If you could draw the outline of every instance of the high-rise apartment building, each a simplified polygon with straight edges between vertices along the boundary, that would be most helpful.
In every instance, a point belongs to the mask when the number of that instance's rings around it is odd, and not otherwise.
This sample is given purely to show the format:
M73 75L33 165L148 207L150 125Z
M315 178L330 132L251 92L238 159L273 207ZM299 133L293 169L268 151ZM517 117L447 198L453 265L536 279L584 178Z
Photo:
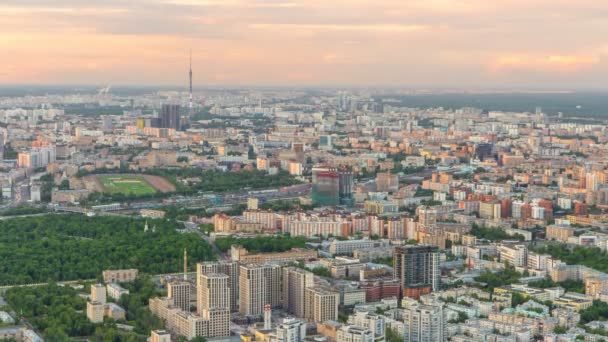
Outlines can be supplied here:
M86 312L87 318L93 323L99 323L103 322L104 314L104 304L97 302L95 302L87 301Z
M305 289L314 286L314 273L301 269L293 267L287 267L283 269L283 309L292 314L298 317L305 317L306 313Z
M499 246L500 261L505 262L516 267L521 267L527 265L527 260L528 250L526 246L521 244L515 245L504 244Z
M228 276L221 274L202 274L199 281L202 285L203 289L202 294L204 298L197 298L199 305L199 315L195 315L188 310L184 310L175 302L182 302L181 306L186 301L184 297L187 288L189 298L189 283L183 281L169 284L169 297L165 298L151 298L149 302L150 311L154 314L165 320L167 328L179 335L185 336L189 340L198 336L211 337L226 336L230 336L230 318L229 301Z
M250 264L240 266L239 275L239 312L244 315L262 315L264 311L264 305L268 304L272 307L278 307L282 305L281 296L282 291L281 282L282 275L280 266L267 264Z
M162 330L153 330L152 332L151 330L150 342L171 342L171 335L168 331Z
M94 284L92 285L91 286L91 301L93 302L97 302L103 304L105 304L107 300L106 291L106 287L102 284Z
M301 342L305 340L306 334L306 323L294 318L285 318L281 324L276 327L276 342Z
M323 322L329 320L337 320L338 316L338 308L340 301L340 297L339 292L324 288L318 287L313 287L311 288L307 288L305 293L306 299L306 318L313 320L315 322Z
M230 309L230 297L229 278L227 275L219 273L204 273L198 276L197 297L197 309L200 315L204 310L219 309Z
M350 325L346 325L339 328L337 332L337 337L336 342L374 342L374 335L372 331L366 328L358 326Z
M207 336L211 337L224 336L230 336L230 311L226 308L217 308L219 309L204 310L201 315L202 319L208 324L203 325L203 329L207 328L206 329L205 334L201 334L198 336Z
M199 286L200 275L206 273L218 273L227 275L229 278L228 284L230 296L230 311L234 312L238 311L238 306L239 302L238 298L239 290L239 266L237 262L231 261L221 261L217 262L205 262L197 264L197 286Z
M445 328L446 328L445 320L442 306L419 305L421 306L414 306L404 310L403 316L404 326L404 342L440 342L446 340Z
M393 256L394 277L400 281L403 296L415 298L419 298L420 296L440 289L440 280L439 255L438 247L427 245L418 245L416 246L402 246L396 247Z
M385 334L386 326L385 317L381 315L375 313L361 312L355 312L354 314L350 315L348 320L348 324L350 324L368 329L372 331L375 341L380 342L385 341Z
M168 298L172 299L175 306L186 312L190 312L190 291L191 283L184 281L172 281L167 284Z

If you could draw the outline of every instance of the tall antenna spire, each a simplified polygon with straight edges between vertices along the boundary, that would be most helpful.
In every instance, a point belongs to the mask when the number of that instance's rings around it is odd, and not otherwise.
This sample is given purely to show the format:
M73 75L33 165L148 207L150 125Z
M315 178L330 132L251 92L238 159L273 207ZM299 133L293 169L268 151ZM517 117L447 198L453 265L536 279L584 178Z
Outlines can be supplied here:
M187 280L187 250L188 249L184 248L184 275L183 273L184 280Z
M193 99L192 82L192 78L193 74L192 69L192 52L190 48L190 53L189 72L189 114L190 118L192 116L193 106Z

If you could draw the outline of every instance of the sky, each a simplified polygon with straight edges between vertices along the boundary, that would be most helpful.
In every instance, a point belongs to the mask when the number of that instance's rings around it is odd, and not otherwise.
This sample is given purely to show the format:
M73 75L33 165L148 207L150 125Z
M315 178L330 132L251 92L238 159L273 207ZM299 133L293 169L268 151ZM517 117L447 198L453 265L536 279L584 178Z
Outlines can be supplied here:
M188 86L188 55L192 50L194 86L232 85L323 86L387 86L417 88L453 88L608 89L608 2L600 0L214 0L1 0L0 5L0 84L177 85Z

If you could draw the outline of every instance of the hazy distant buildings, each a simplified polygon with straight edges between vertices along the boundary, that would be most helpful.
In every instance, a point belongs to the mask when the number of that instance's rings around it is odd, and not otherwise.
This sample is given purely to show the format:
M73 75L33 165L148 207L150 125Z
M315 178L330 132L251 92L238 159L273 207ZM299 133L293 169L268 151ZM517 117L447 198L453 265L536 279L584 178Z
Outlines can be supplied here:
M35 169L45 167L50 163L52 163L56 161L55 146L53 145L47 145L45 146L35 147L28 151L18 153L18 166L22 168Z

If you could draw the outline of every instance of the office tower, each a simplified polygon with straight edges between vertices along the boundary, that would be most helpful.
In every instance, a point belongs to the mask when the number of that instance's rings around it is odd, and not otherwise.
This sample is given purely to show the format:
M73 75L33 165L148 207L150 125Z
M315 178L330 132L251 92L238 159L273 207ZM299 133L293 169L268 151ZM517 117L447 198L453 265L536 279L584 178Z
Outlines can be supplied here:
M337 172L330 170L332 169L318 168L314 168L312 171L312 193L311 191L312 203L315 205L325 205L334 206L340 203L339 191L340 187L340 180Z
M239 267L238 263L231 261L220 261L218 262L206 262L197 264L197 286L200 287L200 275L206 273L218 273L227 275L229 279L228 285L230 293L230 310L234 312L238 311L239 299L238 301L239 287Z
M363 327L350 325L346 325L339 328L337 332L337 337L336 342L374 342L374 335L372 331Z
M160 128L169 128L177 130L180 130L181 126L180 123L180 105L170 104L162 104L161 111L159 119L160 121Z
M152 332L151 330L150 342L171 342L171 334L168 332L164 330L153 330Z
M102 284L95 284L91 285L91 301L93 302L97 302L103 304L107 303L106 302L106 287Z
M312 188L311 195L313 204L318 205L334 206L339 204L339 176L337 172L331 169L325 168L313 168L312 173Z
M230 309L230 298L229 277L228 275L217 273L204 273L199 276L199 283L197 287L197 309L200 315L204 310L219 309Z
M301 269L293 267L287 267L283 269L283 309L292 314L298 317L305 317L305 307L306 309L305 300L305 290L310 287L314 286L314 273Z
M257 315L261 316L263 313L264 305L269 304L273 307L279 307L281 304L281 267L277 265L272 265L253 264L249 265L241 265L239 272L239 312L244 315Z
M493 149L493 145L490 143L480 143L476 145L475 146L475 157L480 160L482 161L485 159L490 158L492 157Z
M306 303L306 318L310 319L316 322L323 322L329 320L337 320L338 316L338 308L340 300L340 296L338 292L324 288L315 287L305 289Z
M354 180L352 172L349 172L345 170L339 172L336 168L315 167L312 171L312 190L311 195L313 203L317 205L335 206L340 204L347 205L354 205L353 196Z
M419 305L421 306L414 306L404 310L403 316L404 326L404 342L430 342L445 341L445 320L443 310L441 306Z
M394 277L400 281L401 285L402 295L407 297L418 298L423 295L440 289L440 279L439 256L438 247L427 245L420 245L416 246L400 246L395 248L393 256Z
M276 327L276 332L277 342L301 342L305 340L306 334L306 324L298 319L290 318L285 318L281 324Z
M102 118L102 130L105 132L111 132L113 129L113 123L112 116L107 115L103 115Z
M343 170L338 172L339 184L339 201L341 205L354 206L354 198L353 194L354 184L354 177L353 173L345 170Z
M168 294L168 298L172 299L175 306L179 307L182 311L190 312L190 283L185 281L175 281L167 283Z
M320 149L324 149L331 150L333 147L332 141L332 137L328 135L321 135L319 139L319 147Z

